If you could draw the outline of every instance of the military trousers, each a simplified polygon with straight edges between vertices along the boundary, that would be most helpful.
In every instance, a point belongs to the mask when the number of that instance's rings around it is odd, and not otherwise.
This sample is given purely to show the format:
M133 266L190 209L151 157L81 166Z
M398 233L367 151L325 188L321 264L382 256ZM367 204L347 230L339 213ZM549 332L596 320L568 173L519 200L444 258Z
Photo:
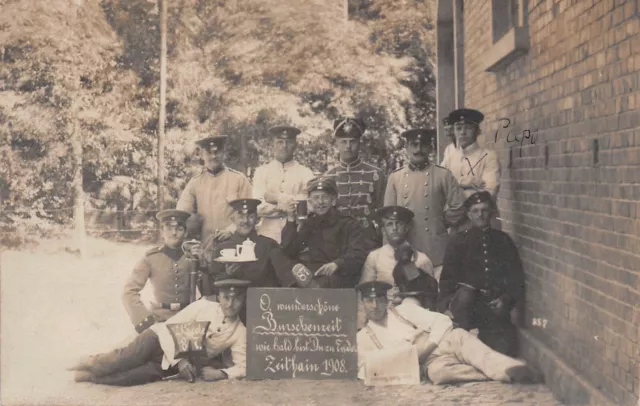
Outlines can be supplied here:
M164 373L161 365L164 354L157 335L152 330L148 329L138 335L126 346L107 353L100 354L92 357L91 366L89 370L93 374L92 382L100 384L120 386L131 386L143 384L163 379Z
M511 356L517 356L518 350L517 327L511 322L510 315L510 309L505 310L502 315L498 315L493 312L487 304L492 300L471 289L464 287L459 287L454 294L450 303L449 308L453 316L454 322L461 328L468 331L475 328L479 330L478 338L487 345L498 352Z
M502 354L490 348L469 332L460 328L456 328L446 333L442 340L436 348L427 358L423 366L430 380L435 384L442 384L460 382L491 380L506 382L511 381L506 371L511 368L526 365L524 362Z

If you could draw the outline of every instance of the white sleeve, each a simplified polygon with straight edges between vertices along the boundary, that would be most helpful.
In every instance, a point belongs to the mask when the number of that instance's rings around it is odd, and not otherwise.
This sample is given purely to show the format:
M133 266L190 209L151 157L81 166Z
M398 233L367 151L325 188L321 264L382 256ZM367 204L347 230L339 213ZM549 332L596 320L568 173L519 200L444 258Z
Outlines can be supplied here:
M453 326L451 319L443 314L437 312L433 312L416 305L410 304L402 304L396 307L397 311L405 318L413 323L418 327L429 333L429 342L433 343L437 345L440 343L446 333L452 330Z

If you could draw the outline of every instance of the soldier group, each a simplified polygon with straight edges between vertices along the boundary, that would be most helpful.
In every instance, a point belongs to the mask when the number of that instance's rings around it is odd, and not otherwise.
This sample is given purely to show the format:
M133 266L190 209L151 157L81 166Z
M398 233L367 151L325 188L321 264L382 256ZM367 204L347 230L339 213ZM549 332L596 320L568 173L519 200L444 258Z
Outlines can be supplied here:
M347 117L334 122L333 131L341 163L317 178L310 169L293 160L300 129L281 125L268 130L276 159L256 169L252 183L244 174L224 166L225 136L208 137L197 142L204 157L205 170L189 181L175 208L158 213L164 244L147 252L124 286L123 302L138 335L127 347L84 359L72 368L76 380L115 385L134 385L173 376L192 381L198 377L209 381L244 377L246 356L245 295L246 287L355 288L360 296L358 346L360 378L381 358L370 355L385 348L416 348L423 374L435 383L488 379L507 381L537 380L536 374L522 362L510 357L517 354L516 316L523 299L523 271L517 249L508 234L490 227L499 188L500 168L495 153L477 145L483 113L463 108L449 114L444 124L452 139L441 166L428 161L436 140L436 130L414 129L402 132L409 163L388 176L379 168L360 160L360 140L367 128L362 120ZM171 324L189 322L211 322L205 339L206 355L203 360L181 359L175 352ZM219 260L224 254L249 240L256 256L249 262ZM140 291L149 281L155 294L150 309L141 302ZM201 243L182 249L188 234L198 235ZM194 301L195 282L203 298ZM477 329L478 336L468 332Z

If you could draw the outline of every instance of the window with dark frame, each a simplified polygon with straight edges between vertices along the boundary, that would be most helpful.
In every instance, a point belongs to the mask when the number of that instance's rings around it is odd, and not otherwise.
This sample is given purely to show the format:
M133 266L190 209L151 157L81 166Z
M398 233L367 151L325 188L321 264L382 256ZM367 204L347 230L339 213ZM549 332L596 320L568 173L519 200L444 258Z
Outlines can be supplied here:
M520 11L524 4L525 0L492 0L492 28L493 44L498 41L513 28L522 26L524 22L520 20Z

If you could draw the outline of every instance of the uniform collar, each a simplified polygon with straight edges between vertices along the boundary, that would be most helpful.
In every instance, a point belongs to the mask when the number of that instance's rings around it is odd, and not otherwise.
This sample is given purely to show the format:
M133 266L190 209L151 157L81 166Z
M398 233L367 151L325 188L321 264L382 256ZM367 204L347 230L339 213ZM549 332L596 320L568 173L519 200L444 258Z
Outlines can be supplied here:
M240 235L236 233L232 234L232 237L231 237L234 242L242 242L246 240L247 238L255 242L257 241L257 238L258 234L255 229L248 235L246 236L240 236Z
M284 163L282 163L276 159L273 160L274 164L280 168L287 170L294 168L297 164L298 163L294 160L291 160Z
M408 166L411 171L422 171L430 167L430 163L426 162L424 164L417 166L410 163L409 164Z
M217 170L211 170L207 168L205 168L208 173L214 176L216 176L223 172L226 168L226 166L225 165L221 165Z
M176 261L182 257L183 253L182 249L178 248L171 248L165 245L163 245L162 250L162 252L173 260Z
M468 155L473 153L481 148L477 142L478 141L474 142L468 146L464 148L459 148L464 155Z
M342 161L340 161L340 166L349 169L353 168L357 166L362 162L360 158L359 157L350 164L345 163Z
M338 219L340 214L336 208L332 207L325 215L320 216L313 213L310 216L315 224L324 224L331 225L335 224Z
M489 233L493 230L491 226L489 226L481 228L473 226L472 226L470 230L471 231L472 231L479 234L484 234Z

